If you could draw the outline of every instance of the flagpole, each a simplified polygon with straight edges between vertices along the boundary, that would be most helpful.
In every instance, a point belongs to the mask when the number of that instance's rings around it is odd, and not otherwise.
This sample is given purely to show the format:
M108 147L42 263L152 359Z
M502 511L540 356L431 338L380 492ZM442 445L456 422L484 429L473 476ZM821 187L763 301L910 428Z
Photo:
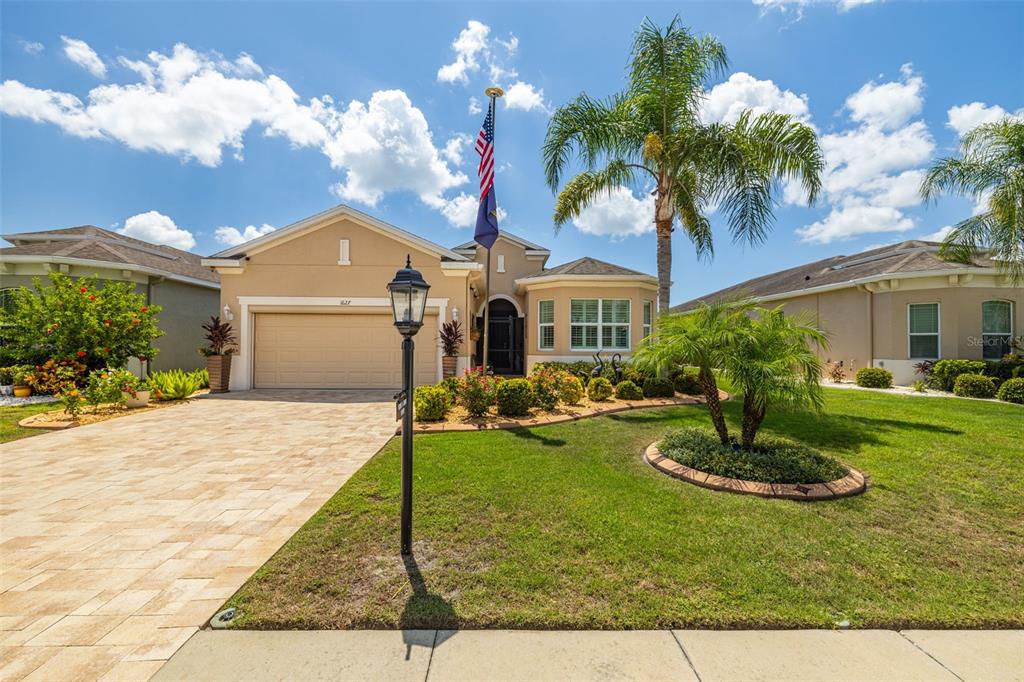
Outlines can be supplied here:
M483 342L483 373L486 375L489 369L489 308L491 280L491 247L487 248L485 284L485 290ZM504 92L500 87L490 87L485 90L485 94L490 100L492 126L496 121L496 98L503 96ZM494 191L493 188L489 191Z

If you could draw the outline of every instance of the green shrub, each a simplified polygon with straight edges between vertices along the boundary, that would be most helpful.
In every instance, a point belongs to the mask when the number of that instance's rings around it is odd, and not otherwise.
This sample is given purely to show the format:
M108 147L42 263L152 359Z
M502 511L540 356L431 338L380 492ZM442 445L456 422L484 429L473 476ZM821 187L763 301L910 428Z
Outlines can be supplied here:
M785 439L758 435L750 450L734 449L732 445L723 445L715 433L709 430L690 427L669 432L659 446L660 451L667 457L683 465L711 474L744 480L772 483L806 484L827 482L847 476L848 470L840 462L804 444Z
M980 374L967 373L958 375L955 381L953 389L953 393L958 396L976 398L991 398L995 396L996 392L996 388L994 380L990 377Z
M999 389L997 396L999 400L1019 404L1024 404L1024 378L1017 377L1006 380Z
M61 402L65 413L75 420L79 417L84 401L84 397L81 391L76 387L67 388L60 396Z
M681 368L671 375L673 386L675 392L690 395L701 395L703 391L698 378L698 370L695 368Z
M573 406L579 405L582 399L585 394L585 390L582 382L578 377L568 372L559 372L559 399L564 404Z
M535 371L530 375L529 380L532 387L535 405L539 408L546 411L553 410L557 405L559 400L560 376L565 373L545 367Z
M615 398L622 400L640 400L644 398L643 393L639 386L629 380L624 380L615 386Z
M14 385L28 385L27 382L28 378L32 375L34 368L32 365L25 364L21 365L13 365L8 368L11 374L11 380Z
M647 398L670 397L674 397L674 388L672 382L667 379L656 377L652 377L645 380L642 388L644 397Z
M19 371L19 365L10 365L12 366L0 367L0 385L10 385L14 383L14 379L15 373ZM29 366L25 366L23 367L29 368Z
M622 381L630 381L638 386L642 386L645 380L655 375L652 372L641 369L631 364L627 364L623 369Z
M459 377L454 376L444 378L436 385L443 387L449 394L452 405L457 401L458 391L460 381Z
M133 394L139 381L138 377L124 369L117 369L107 368L102 370L96 370L89 374L85 392L85 401L94 408L102 404L111 404L119 406L123 406L126 400L125 393Z
M891 371L881 368L866 367L859 370L856 374L855 381L858 386L870 388L891 388L893 384L893 377Z
M534 400L532 385L527 379L510 379L500 382L497 387L496 396L497 411L499 415L511 417L519 417L528 415Z
M414 416L416 421L423 422L441 421L445 418L451 406L451 397L447 389L440 385L416 386L414 393Z
M498 382L494 377L484 374L481 369L475 368L466 370L458 385L457 394L458 403L466 409L470 416L479 417L486 414L495 401Z
M149 379L154 394L153 397L158 400L177 400L187 398L200 389L200 378L194 373L178 369L174 370L151 372Z
M923 380L915 380L912 384L912 388L915 392L922 393L927 393L927 382Z
M983 374L987 364L984 360L968 360L948 359L938 361L933 365L929 379L935 388L946 391L953 391L957 377L963 374Z
M611 397L613 393L613 388L611 382L607 379L603 377L596 377L591 379L587 385L587 395L590 400L596 402L604 401Z
M202 389L209 388L209 383L210 379L208 370L205 368L201 368L193 371L192 373L199 383L199 388Z

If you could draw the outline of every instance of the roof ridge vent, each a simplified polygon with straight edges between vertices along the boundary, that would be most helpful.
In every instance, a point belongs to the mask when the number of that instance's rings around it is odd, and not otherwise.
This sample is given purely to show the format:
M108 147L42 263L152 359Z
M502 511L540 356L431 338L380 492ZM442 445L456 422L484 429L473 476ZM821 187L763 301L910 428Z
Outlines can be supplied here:
M939 246L922 246L912 247L883 252L833 265L829 268L832 270L838 270L854 266L902 255L931 252L938 252Z

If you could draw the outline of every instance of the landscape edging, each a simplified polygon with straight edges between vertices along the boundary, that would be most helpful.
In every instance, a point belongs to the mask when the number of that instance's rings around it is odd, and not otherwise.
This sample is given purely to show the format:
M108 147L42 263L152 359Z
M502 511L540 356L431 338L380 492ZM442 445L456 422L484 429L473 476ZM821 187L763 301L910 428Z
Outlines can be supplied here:
M834 499L861 494L867 489L870 477L858 470L847 465L849 472L845 477L824 483L800 484L765 483L719 476L685 466L667 457L660 452L657 440L646 448L643 455L645 461L660 472L695 485L713 490L772 498L811 501Z

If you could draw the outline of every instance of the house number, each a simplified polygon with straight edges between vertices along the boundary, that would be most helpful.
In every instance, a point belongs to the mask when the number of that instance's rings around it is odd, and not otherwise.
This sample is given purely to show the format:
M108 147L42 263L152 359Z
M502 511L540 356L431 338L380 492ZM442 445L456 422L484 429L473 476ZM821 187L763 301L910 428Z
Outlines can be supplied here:
M350 305L351 304L351 300L345 299L339 301L339 305L344 306Z

